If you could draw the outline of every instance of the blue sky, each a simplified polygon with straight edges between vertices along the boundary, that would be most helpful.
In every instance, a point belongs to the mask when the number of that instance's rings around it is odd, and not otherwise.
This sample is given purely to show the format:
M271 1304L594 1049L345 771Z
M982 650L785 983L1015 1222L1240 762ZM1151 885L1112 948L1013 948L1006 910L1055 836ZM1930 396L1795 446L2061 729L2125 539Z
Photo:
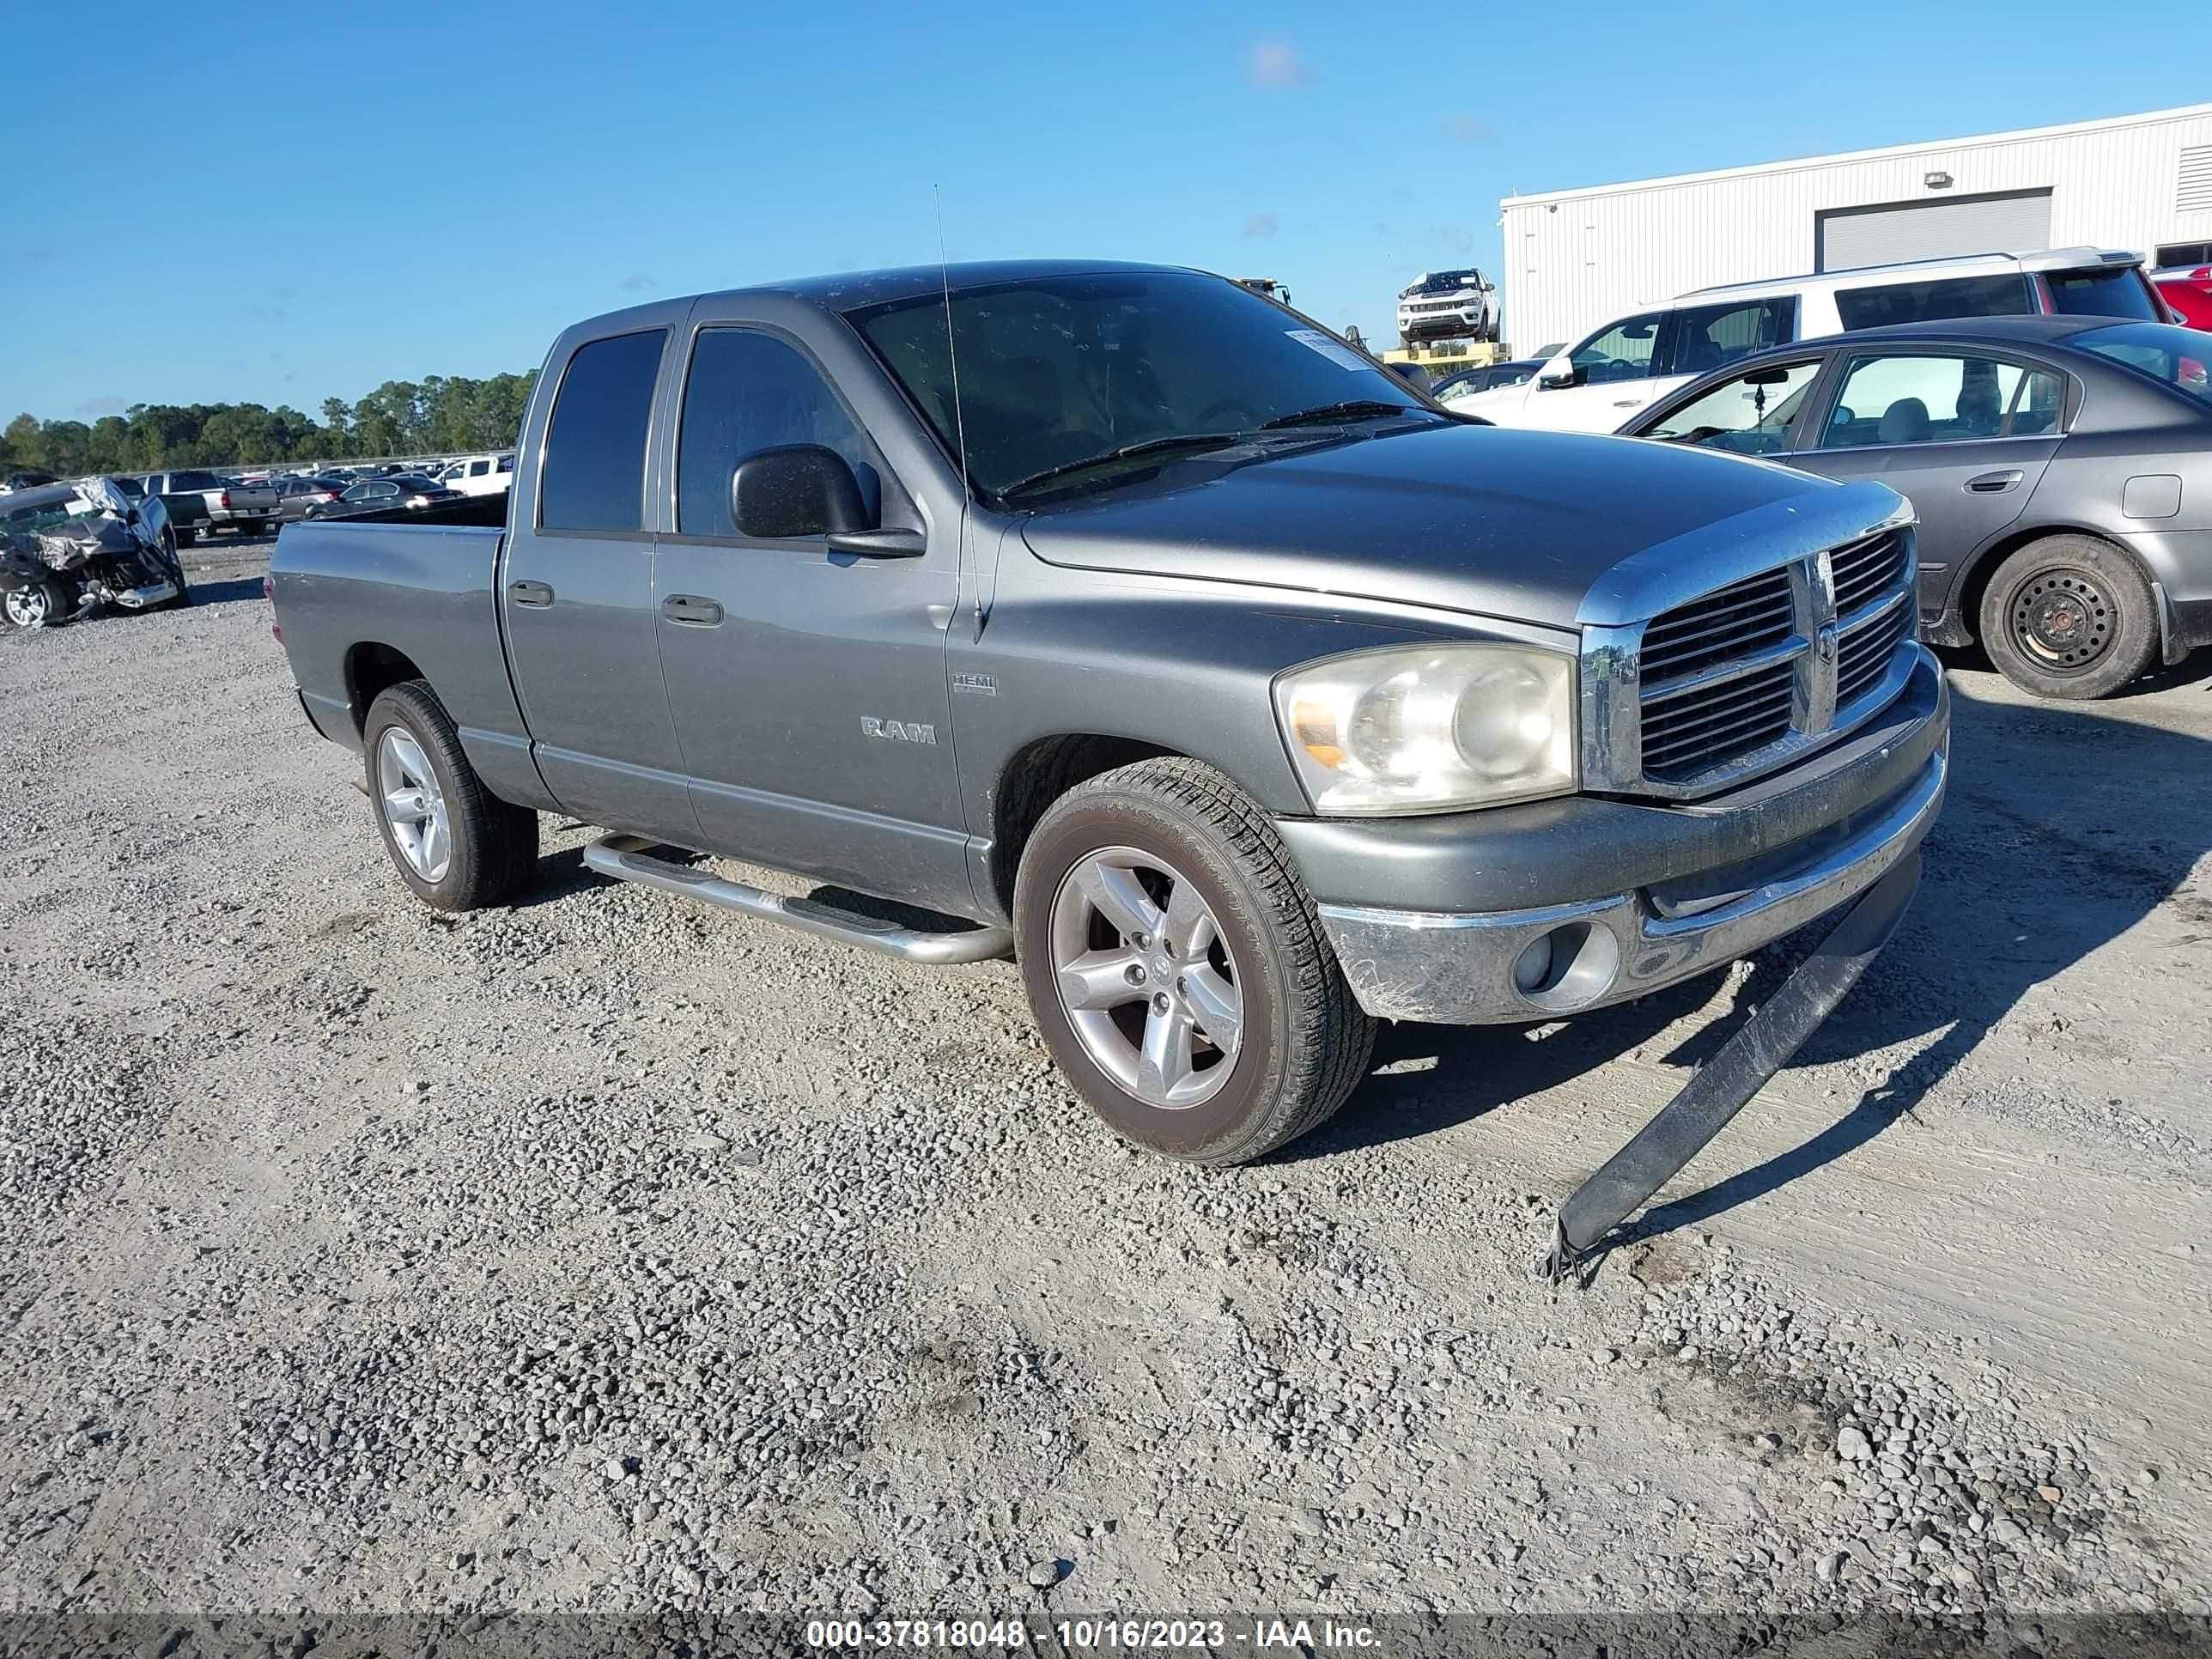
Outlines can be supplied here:
M937 256L931 185L941 185L951 257L1085 255L1170 261L1286 281L1302 309L1387 340L1395 290L1423 267L1497 263L1501 195L2146 110L2203 98L2212 8L2122 9L2109 28L2080 4L1613 5L1204 8L1174 3L772 6L678 0L659 5L157 6L132 3L102 15L88 47L81 15L56 4L20 8L7 23L10 62L47 70L10 88L0 120L12 190L0 251L0 413L89 419L134 402L351 400L386 380L531 368L566 323L647 297ZM149 84L190 94L133 124L129 97ZM1463 15L1464 34L1416 35Z

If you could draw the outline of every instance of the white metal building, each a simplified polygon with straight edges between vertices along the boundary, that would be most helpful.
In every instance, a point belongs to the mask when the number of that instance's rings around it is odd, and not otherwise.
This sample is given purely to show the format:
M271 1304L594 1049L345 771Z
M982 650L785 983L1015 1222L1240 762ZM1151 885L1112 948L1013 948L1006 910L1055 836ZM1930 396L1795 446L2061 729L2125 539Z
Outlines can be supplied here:
M1504 325L1518 352L1557 341L1572 342L1607 319L1695 288L1920 258L2084 245L2136 249L2161 264L2212 260L2212 103L2136 115L1504 199Z

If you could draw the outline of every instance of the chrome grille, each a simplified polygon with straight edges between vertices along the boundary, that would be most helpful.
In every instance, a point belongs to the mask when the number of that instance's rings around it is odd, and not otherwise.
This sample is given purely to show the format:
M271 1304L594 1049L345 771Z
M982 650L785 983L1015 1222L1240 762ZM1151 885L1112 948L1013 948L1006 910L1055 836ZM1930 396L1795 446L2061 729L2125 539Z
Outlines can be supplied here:
M1836 609L1838 616L1849 616L1895 585L1907 553L1904 538L1893 532L1870 538L1831 552L1830 558L1836 594Z
M1911 632L1915 613L1910 601L1900 601L1869 617L1862 625L1839 637L1837 657L1837 701L1839 708L1847 706L1878 682L1895 653L1896 647Z
M1789 638L1795 626L1795 610L1789 570L1780 568L1735 584L1661 615L1646 626L1642 649L1642 676L1650 702L1660 682L1694 674L1703 668L1739 658Z
M1910 528L1887 529L1794 558L1666 609L1645 622L1585 629L1583 657L1584 777L1589 788L1681 798L1710 794L1779 766L1864 721L1901 690L1914 659L1907 647L1917 635L1914 542Z

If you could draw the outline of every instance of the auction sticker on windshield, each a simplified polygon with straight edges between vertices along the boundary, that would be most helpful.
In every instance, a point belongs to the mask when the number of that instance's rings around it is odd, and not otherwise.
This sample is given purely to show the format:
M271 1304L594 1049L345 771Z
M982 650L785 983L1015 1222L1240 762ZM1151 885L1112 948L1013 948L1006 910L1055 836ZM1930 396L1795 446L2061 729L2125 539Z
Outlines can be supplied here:
M1316 330L1286 330L1288 337L1344 368L1355 370L1370 369L1375 365L1340 343Z

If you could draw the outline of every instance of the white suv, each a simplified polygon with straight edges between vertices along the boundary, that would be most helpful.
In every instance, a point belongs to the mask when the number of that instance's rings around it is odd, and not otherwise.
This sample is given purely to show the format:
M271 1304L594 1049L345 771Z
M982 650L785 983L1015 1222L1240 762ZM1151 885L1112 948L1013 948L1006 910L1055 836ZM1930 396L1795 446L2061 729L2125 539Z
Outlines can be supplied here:
M1432 340L1462 338L1493 341L1497 337L1498 315L1494 288L1479 270L1468 269L1424 273L1400 293L1396 325L1402 344L1409 347Z
M1996 253L1871 267L1696 290L1607 325L1547 361L1534 378L1519 386L1446 400L1451 408L1504 425L1589 432L1613 432L1644 408L1699 375L1769 346L1896 323L1974 316L2045 313L2105 315L2144 321L2166 321L2166 311L2132 252L2082 247L2027 253Z

